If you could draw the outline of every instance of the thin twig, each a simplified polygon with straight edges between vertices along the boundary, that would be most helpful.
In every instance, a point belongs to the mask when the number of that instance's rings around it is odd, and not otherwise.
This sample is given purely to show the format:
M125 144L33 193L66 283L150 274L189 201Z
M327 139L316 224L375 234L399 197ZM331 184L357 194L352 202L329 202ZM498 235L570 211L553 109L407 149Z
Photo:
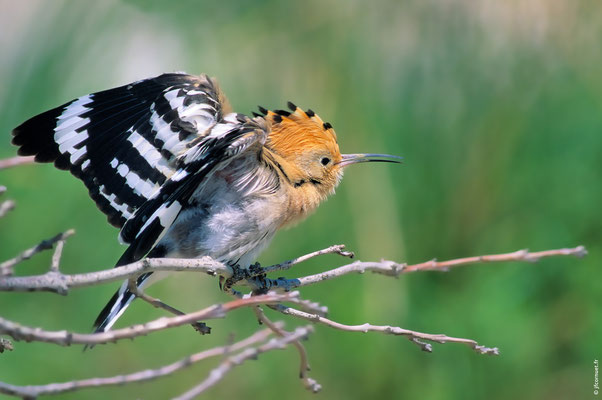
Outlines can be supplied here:
M309 363L307 353L305 348L301 342L298 340L292 342L298 353L300 358L299 376L302 381L305 388L315 393L319 392L321 389L321 385L315 380L309 377L308 373L311 369ZM259 306L252 307L252 309L260 323L265 325L272 330L275 335L279 337L284 337L291 334L277 324L271 321L265 314L261 307ZM252 298L253 294L243 295L230 289L229 294L236 298ZM296 298L297 305L308 308L308 302L298 298ZM309 306L311 308L321 308L315 303L310 305Z
M0 218L4 217L7 213L14 209L16 204L13 200L6 200L1 203L0 204Z
M43 395L51 395L80 390L85 388L120 385L153 380L162 377L170 375L176 372L208 358L223 355L227 353L238 351L264 341L273 333L271 329L264 329L238 342L225 346L217 347L191 355L171 364L154 369L149 369L129 374L113 376L114 377L92 378L61 383L54 383L43 385L38 385L18 386L0 382L0 392L9 395L34 398ZM277 324L280 328L283 324L279 322Z
M76 232L71 229L46 240L44 240L35 246L24 251L15 257L4 262L0 263L0 278L12 275L14 272L14 267L21 262L31 258L38 253L45 250L52 249L53 245L58 242L64 242L69 237L71 236ZM3 284L9 280L9 278L0 279L0 291ZM34 276L30 276L21 279L28 279L35 278Z
M299 354L300 363L299 370L299 377L302 381L305 388L313 393L318 393L321 389L321 385L315 380L308 375L308 373L311 369L309 363L307 352L300 340L296 340L291 342L294 346ZM280 328L268 318L259 305L252 308L260 322L264 324L275 333L276 336L284 338L291 334Z
M235 355L231 356L226 359L216 368L211 371L208 377L199 384L179 396L174 398L174 400L189 400L196 397L220 381L235 367L250 359L255 359L261 354L272 350L281 349L294 342L307 337L314 330L310 325L304 327L300 327L290 334L280 338L276 338L272 339L265 344L255 348L249 348Z
M276 304L282 302L290 302L296 304L298 299L298 291L285 294L272 293L243 299L237 299L226 303L213 305L204 309L181 316L169 317L163 317L146 323L109 331L90 334L84 334L65 331L46 331L39 328L24 326L0 317L0 334L5 334L18 341L23 340L28 342L33 341L51 343L63 346L69 346L75 344L94 345L107 343L128 338L133 338L147 335L154 332L192 323L199 320L222 318L229 312L241 308L264 304Z
M304 311L311 313L316 314L323 316L327 316L329 310L327 306L324 306L317 302L312 301L304 299L300 299L298 303L298 307Z
M327 248L310 253L282 263L266 267L262 269L261 273L268 273L276 271L287 270L293 266L308 260L315 257L327 254L337 254L344 257L351 258L355 256L353 252L345 251L345 245L334 245Z
M31 164L34 163L34 158L35 157L31 156L24 157L18 156L10 158L1 160L0 161L0 170L5 169L11 167L27 164Z
M392 261L384 260L380 262L363 262L359 261L346 265L321 273L290 280L290 288L296 288L305 286L336 278L340 276L352 273L358 273L362 274L367 271L395 277L405 273L420 271L436 270L447 271L449 268L477 263L485 263L514 261L535 262L545 257L562 256L571 256L582 257L588 253L583 245L573 248L569 248L536 252L531 253L525 250L521 250L510 253L463 258L440 262L433 260L419 264L409 265L397 263Z
M274 306L273 308L287 315L322 324L338 330L353 332L360 332L364 333L371 332L377 332L394 335L404 336L414 343L420 346L423 351L432 352L432 345L423 342L423 340L440 343L462 343L467 345L472 348L480 354L499 355L499 350L497 347L491 348L479 345L476 341L469 339L451 337L443 334L428 334L391 326L379 326L366 323L361 325L347 325L336 322L316 314L311 314L288 307L280 307Z
M133 277L128 280L128 288L135 296L152 305L153 307L162 309L167 311L175 315L185 315L187 314L167 304L160 300L145 293L141 288L137 286L136 281L137 277L135 278ZM211 328L204 323L196 321L190 324L195 330L202 334L207 334L211 333Z
M0 218L4 217L6 214L15 208L15 202L12 200L7 200L1 203L0 204ZM4 186L0 186L0 195L4 194L6 192L7 188Z
M60 261L65 243L66 242L66 238L74 233L74 231L73 230L66 232L68 234L62 238L58 241L54 252L51 260L50 271L53 272L58 273L59 271L59 267Z
M519 250L511 253L470 257L463 258L440 262L436 261L436 259L418 264L409 265L404 269L404 273L419 271L424 271L435 270L446 271L450 268L458 266L481 263L517 261L530 262L536 262L545 257L560 256L571 256L582 257L588 254L584 246L578 246L574 248L568 248L535 252L530 252L526 249Z

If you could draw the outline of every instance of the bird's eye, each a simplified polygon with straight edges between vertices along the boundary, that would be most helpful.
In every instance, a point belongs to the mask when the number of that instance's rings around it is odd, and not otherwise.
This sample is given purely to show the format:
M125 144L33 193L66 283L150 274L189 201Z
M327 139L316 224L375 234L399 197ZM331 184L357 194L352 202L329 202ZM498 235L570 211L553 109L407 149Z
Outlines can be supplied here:
M321 164L325 166L329 163L330 163L330 159L327 157L323 157L320 162L321 162Z

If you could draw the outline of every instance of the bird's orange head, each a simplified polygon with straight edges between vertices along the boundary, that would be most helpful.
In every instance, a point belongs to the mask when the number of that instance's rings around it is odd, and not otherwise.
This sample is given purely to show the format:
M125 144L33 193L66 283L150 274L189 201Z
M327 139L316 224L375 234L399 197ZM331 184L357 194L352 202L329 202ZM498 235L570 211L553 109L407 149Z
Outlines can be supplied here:
M291 111L281 110L272 111L259 107L263 115L255 115L265 119L272 127L265 146L267 157L278 170L285 180L299 195L294 197L305 199L303 209L312 210L329 195L334 193L335 189L342 177L344 167L355 163L372 161L399 162L400 157L378 154L341 154L337 140L337 136L330 123L324 121L309 108L306 112L289 101L288 107Z
M317 191L324 196L332 193L342 177L342 170L339 164L342 160L335 132L330 124L324 122L311 110L305 111L289 102L290 112L284 110L266 111L266 119L271 125L271 130L266 146L269 150L276 154L276 159L281 158L279 162L285 176L295 188L300 188L306 185L314 186Z

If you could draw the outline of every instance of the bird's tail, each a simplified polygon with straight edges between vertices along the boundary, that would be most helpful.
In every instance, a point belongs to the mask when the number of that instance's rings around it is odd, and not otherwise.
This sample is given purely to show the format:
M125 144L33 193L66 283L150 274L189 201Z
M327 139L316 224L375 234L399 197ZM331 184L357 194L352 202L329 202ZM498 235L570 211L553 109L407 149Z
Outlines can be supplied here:
M128 281L126 280L112 297L102 310L96 319L93 326L93 333L107 332L110 329L125 311L130 304L137 296L128 289ZM167 276L169 274L162 272L150 272L142 275L136 280L136 286L141 289L148 286L157 281ZM85 345L84 350L94 347L94 345Z
M93 329L93 333L105 332L109 330L117 320L125 311L132 301L135 299L136 295L129 290L128 285L129 281L127 279L112 297L102 310L94 322ZM149 272L139 276L136 281L136 287L141 289L164 277L166 273L157 273ZM131 245L120 258L116 263L115 267L123 266L136 261L142 257L135 255L136 246ZM153 258L160 258L166 255L165 247L161 246L156 246L148 253L148 257ZM152 275L153 279L149 279Z
M126 280L102 310L95 321L93 327L94 333L103 332L109 330L130 304L136 296L128 289L128 281ZM152 272L141 275L136 282L137 287L141 288L144 287L152 273Z

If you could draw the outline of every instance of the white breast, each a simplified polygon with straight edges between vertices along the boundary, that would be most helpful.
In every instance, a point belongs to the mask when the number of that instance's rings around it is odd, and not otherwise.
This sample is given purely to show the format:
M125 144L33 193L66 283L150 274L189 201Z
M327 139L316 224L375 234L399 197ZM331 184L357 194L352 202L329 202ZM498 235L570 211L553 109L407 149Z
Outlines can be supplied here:
M276 176L273 180L267 170L251 169L242 163L237 164L217 172L203 185L195 193L192 198L192 206L183 210L160 243L167 248L167 257L177 257L194 258L204 256L210 256L220 261L247 267L256 261L256 257L269 243L280 226L285 205L284 191L280 189Z

